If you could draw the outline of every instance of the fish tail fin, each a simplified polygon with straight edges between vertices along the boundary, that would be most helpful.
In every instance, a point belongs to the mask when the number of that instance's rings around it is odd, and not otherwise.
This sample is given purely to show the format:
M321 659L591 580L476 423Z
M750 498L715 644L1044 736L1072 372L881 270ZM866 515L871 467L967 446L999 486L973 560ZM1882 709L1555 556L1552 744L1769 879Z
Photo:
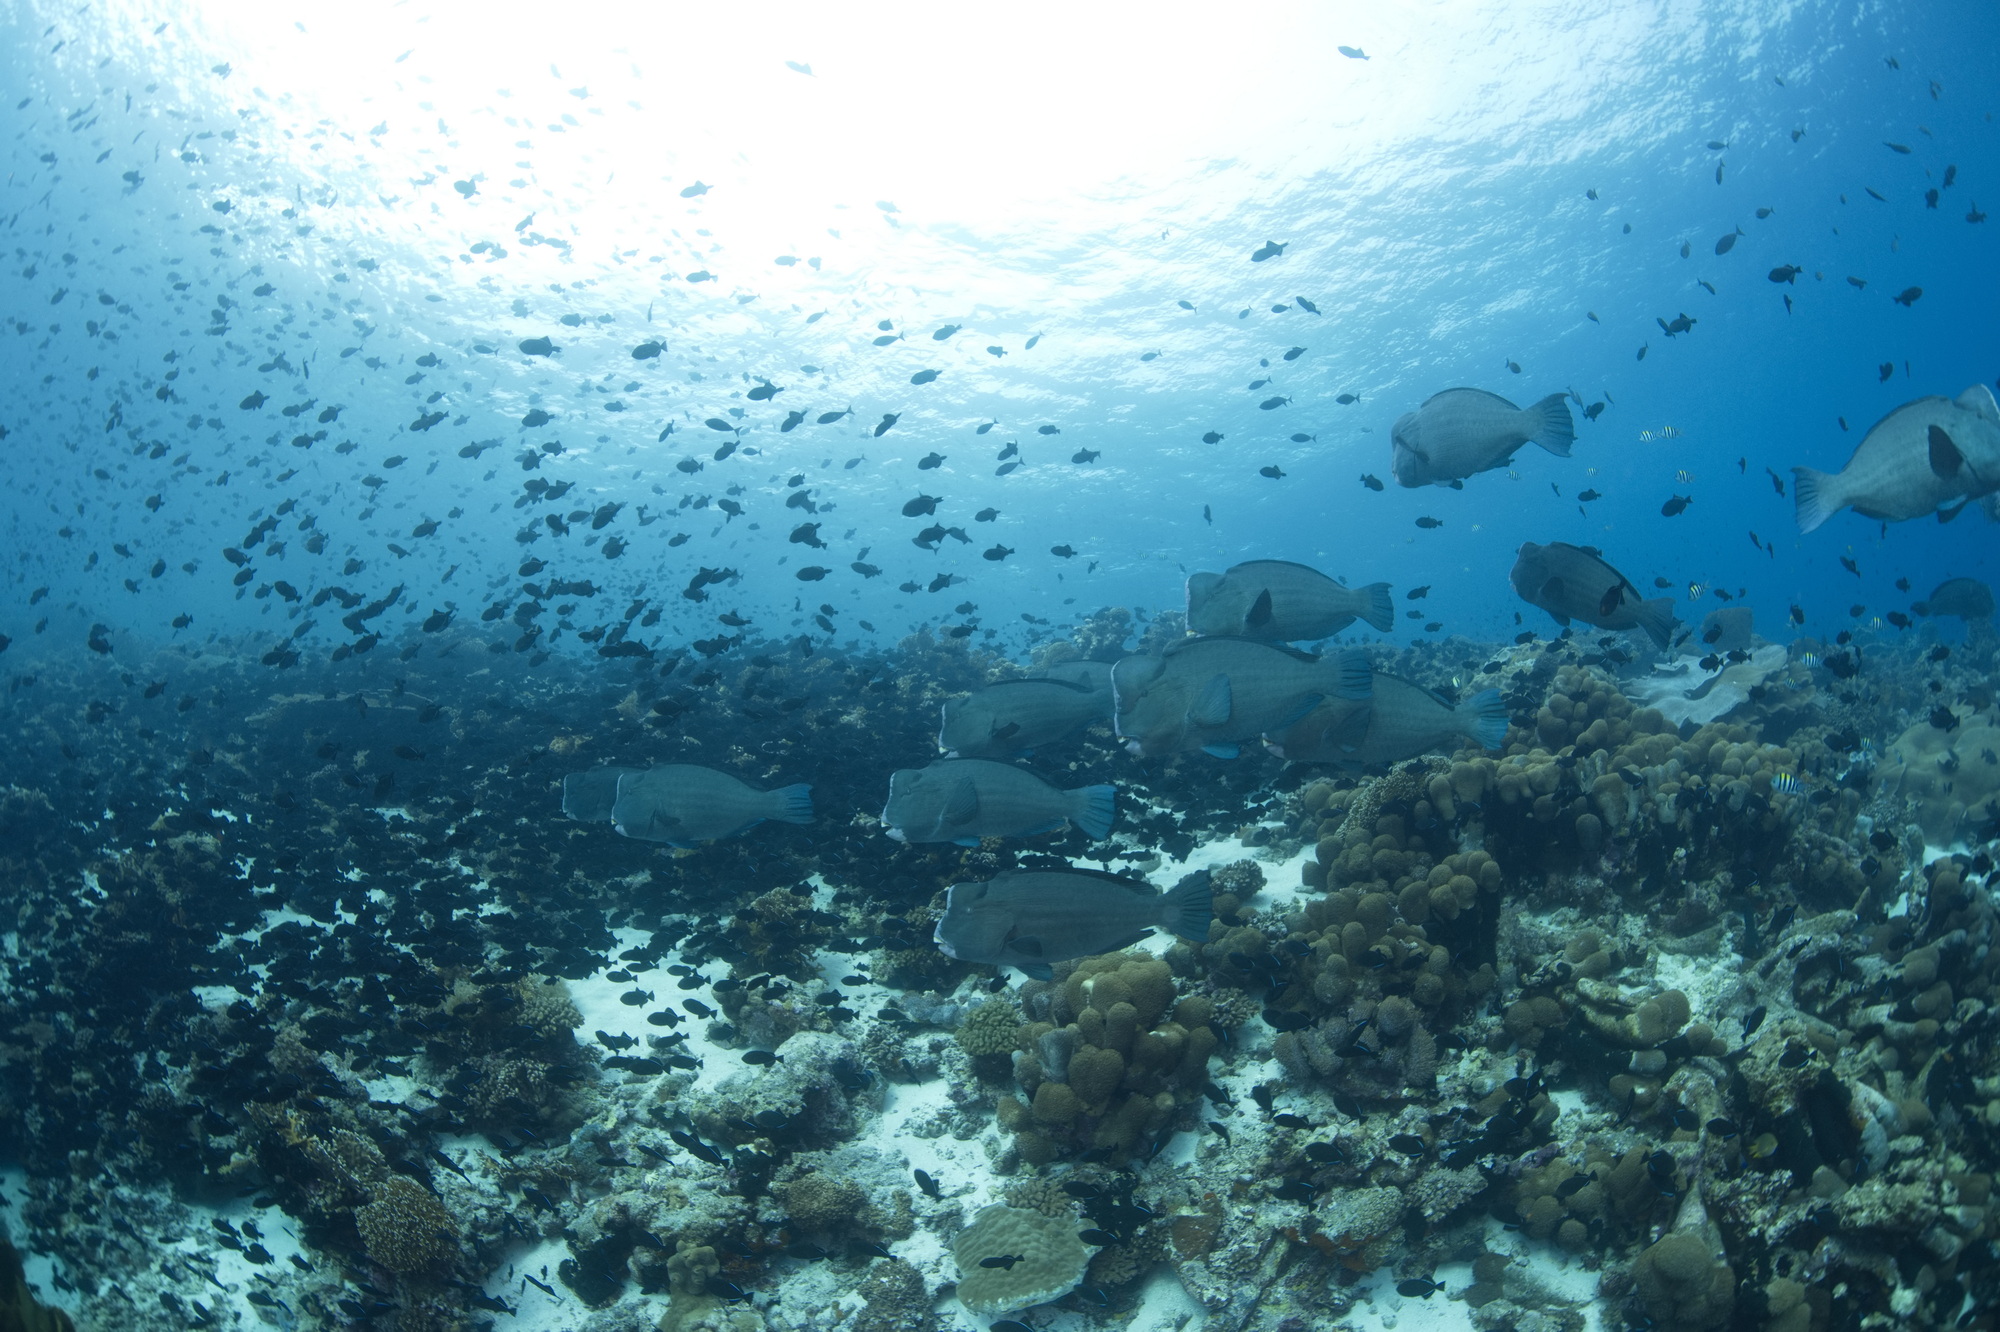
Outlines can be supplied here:
M815 818L810 798L810 784L800 783L778 788L768 793L773 799L773 809L765 816L778 821L798 824L810 824Z
M1394 608L1390 593L1390 585L1383 581L1363 586L1358 592L1364 600L1364 606L1359 612L1360 617L1379 632L1389 633L1394 625Z
M1211 884L1207 872L1189 876L1165 895L1165 906L1161 924L1173 933L1181 937L1204 942L1208 939L1211 921L1213 917Z
M1333 661L1336 676L1329 691L1334 697L1353 700L1372 698L1372 668L1366 655L1358 650L1350 649L1340 653Z
M1496 750L1502 747L1510 722L1509 714L1498 690L1490 688L1478 692L1458 705L1457 710L1465 733L1475 740L1485 749Z
M1820 526L1840 507L1834 487L1828 484L1835 479L1828 474L1806 467L1796 466L1791 469L1793 474L1797 524L1801 533L1810 533Z
M1109 835L1115 808L1115 788L1107 783L1078 788L1070 792L1073 804L1069 817L1072 822L1093 840L1101 841Z
M1559 393L1547 396L1528 410L1541 414L1541 422L1533 438L1538 445L1556 456L1569 457L1575 436L1574 422L1565 401L1565 394Z
M1657 648L1666 649L1671 639L1673 631L1679 622L1674 614L1674 602L1668 598L1660 598L1639 603L1633 609L1638 624L1653 640Z

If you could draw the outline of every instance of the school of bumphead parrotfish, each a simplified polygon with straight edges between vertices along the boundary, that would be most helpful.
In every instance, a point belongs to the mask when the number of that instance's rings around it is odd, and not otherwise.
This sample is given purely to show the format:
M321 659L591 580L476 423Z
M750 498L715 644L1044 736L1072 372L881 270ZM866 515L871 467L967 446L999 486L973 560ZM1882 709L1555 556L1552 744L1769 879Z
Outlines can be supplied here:
M1505 0L1365 13L1365 48L1279 12L1226 28L1088 10L996 28L692 5L512 25L453 7L185 14L22 0L0 22L13 93L0 202L0 433L9 572L1 579L0 1332L320 1327L369 1332L1434 1332L2000 1332L2000 400L2000 256L1974 191L2000 170L2000 9L1677 6L1523 23ZM1871 55L1863 29L1926 53Z

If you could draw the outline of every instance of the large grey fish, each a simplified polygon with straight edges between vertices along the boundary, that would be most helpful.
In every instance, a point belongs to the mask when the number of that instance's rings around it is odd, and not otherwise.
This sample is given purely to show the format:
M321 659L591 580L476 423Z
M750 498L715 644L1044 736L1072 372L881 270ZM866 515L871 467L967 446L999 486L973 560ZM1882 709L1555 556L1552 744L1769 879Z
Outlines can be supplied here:
M1125 949L1160 928L1195 941L1207 941L1212 911L1210 882L1205 872L1191 875L1164 895L1144 883L1099 872L1072 870L1006 870L988 882L954 884L948 889L946 909L935 929L935 942L947 956L962 961L1011 965L1037 979L1051 979L1052 963Z
M1304 762L1330 762L1358 768L1378 768L1436 750L1457 749L1467 738L1487 749L1500 749L1509 725L1509 715L1498 691L1487 688L1455 704L1412 682L1379 671L1374 674L1372 700L1359 718L1338 702L1322 704L1266 745L1282 758Z
M1992 618L1995 612L1995 598L1989 585L1975 578L1959 577L1947 580L1934 589L1927 600L1914 603L1911 609L1922 616L1952 616L1967 620Z
M1559 542L1542 545L1523 543L1510 576L1517 595L1545 610L1566 627L1572 618L1608 630L1643 629L1661 649L1666 647L1677 624L1671 599L1643 600L1630 582L1593 550Z
M813 821L808 784L794 784L764 792L731 775L698 765L668 764L641 771L627 770L618 778L616 798L610 816L617 830L625 836L686 848L739 833L769 819L804 825Z
M1370 673L1367 657L1354 649L1322 658L1242 638L1191 638L1173 644L1161 654L1126 657L1113 668L1116 731L1132 753L1148 757L1199 748L1219 757L1236 757L1240 743L1286 728L1326 698L1367 699Z
M1392 427L1393 470L1400 485L1413 488L1425 484L1449 485L1479 472L1505 466L1521 445L1532 441L1559 457L1568 457L1574 440L1574 425L1563 394L1552 394L1524 409L1483 389L1453 388L1434 395L1413 412L1402 415Z
M1284 561L1260 560L1237 564L1222 574L1199 572L1189 576L1186 586L1187 623L1192 632L1208 636L1237 636L1272 642L1308 641L1326 638L1348 627L1358 616L1383 633L1394 627L1394 610L1387 582L1351 589L1305 565Z
M621 767L603 767L592 770L564 775L562 809L566 816L573 819L596 822L610 821L617 796L618 782L623 776L644 771L640 769Z
M1900 522L1937 511L1942 522L1958 515L1965 502L2000 490L2000 406L1987 386L1979 383L1953 399L1932 395L1897 407L1870 428L1839 473L1829 474L1802 466L1792 467L1797 521L1801 532L1812 532L1840 509L1849 507L1870 518Z
M1025 836L1057 829L1067 820L1095 839L1107 837L1113 817L1115 790L1111 785L1092 785L1066 790L1057 788L1030 771L1004 763L974 758L941 759L922 769L900 769L891 774L888 799L881 818L888 836L912 843L951 841L976 846L980 838Z
M1110 719L1112 706L1108 666L1104 666L1102 684L1097 687L1049 678L1001 681L944 704L938 746L952 757L1008 757L1028 753L1094 721Z

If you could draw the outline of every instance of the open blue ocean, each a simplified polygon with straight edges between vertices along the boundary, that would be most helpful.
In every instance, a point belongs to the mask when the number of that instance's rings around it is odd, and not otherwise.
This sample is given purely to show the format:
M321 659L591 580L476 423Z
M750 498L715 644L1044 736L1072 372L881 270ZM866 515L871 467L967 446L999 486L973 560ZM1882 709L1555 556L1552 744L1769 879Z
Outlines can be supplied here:
M0 711L11 743L0 776L0 1327L796 1332L1991 1328L2000 1325L1999 653L1992 588L2000 569L2000 12L1989 5L1441 1L1381 6L63 5L21 0L0 15L0 458Z

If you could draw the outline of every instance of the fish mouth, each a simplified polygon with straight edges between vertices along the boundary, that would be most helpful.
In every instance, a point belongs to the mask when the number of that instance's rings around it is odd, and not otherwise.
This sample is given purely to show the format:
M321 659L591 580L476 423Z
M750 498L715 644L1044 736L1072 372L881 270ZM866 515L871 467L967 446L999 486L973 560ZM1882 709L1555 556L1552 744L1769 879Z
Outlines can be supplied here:
M934 932L934 942L944 955L955 960L960 960L958 955L946 938L940 921Z
M1134 756L1143 756L1143 747L1141 742L1137 739L1128 739L1125 744L1126 750Z
M899 827L885 827L884 831L887 836L900 842L907 842L907 837L904 831Z

